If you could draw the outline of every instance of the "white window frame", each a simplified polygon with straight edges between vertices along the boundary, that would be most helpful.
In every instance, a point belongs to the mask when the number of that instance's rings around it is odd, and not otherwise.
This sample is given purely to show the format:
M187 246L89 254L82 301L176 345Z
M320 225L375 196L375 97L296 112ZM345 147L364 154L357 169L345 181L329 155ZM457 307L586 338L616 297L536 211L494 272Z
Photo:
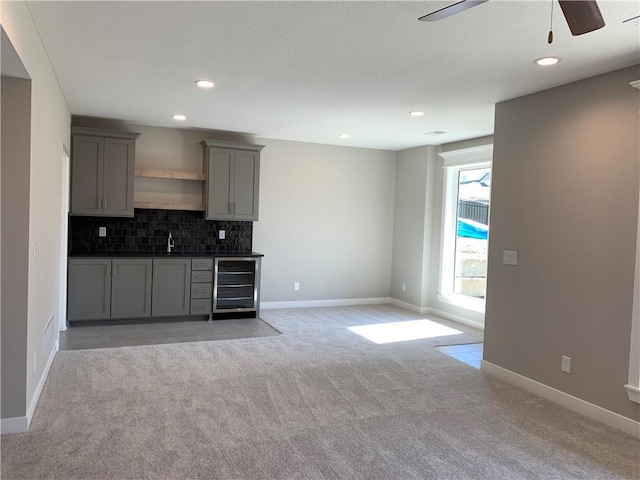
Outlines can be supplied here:
M443 160L444 176L441 247L440 264L440 278L439 291L437 297L439 301L479 313L485 313L485 301L460 294L454 292L455 257L458 193L458 175L461 170L492 167L493 151L493 145L486 145L447 152L438 153Z
M636 244L635 272L634 279L634 291L632 311L632 322L628 382L625 386L630 401L640 403L640 191L639 194L638 218ZM631 86L640 89L640 80L629 83Z
M636 254L635 267L634 290L632 313L631 344L628 382L625 386L629 399L634 402L640 403L640 193L639 196L639 201Z

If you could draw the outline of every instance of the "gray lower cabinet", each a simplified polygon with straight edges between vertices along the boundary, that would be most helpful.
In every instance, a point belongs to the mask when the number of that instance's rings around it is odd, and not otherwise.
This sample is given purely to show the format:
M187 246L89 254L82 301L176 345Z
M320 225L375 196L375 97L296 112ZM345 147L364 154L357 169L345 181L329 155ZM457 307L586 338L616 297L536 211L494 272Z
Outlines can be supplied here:
M152 317L189 315L190 311L191 277L191 259L176 258L153 259L152 300L151 313Z
M151 316L152 272L152 259L135 259L123 258L112 260L111 314L111 318L142 318Z
M258 221L259 193L260 151L265 146L203 140L205 173L205 215L208 220L226 220L230 219L252 221Z
M68 320L99 320L111 318L111 259L96 258L86 259L75 258L69 260L68 285Z
M124 216L133 217L134 209L134 180L135 140L139 134L128 132L115 132L85 128L73 127L72 131L73 135L71 161L71 195L70 214L97 216Z
M70 258L68 280L68 321L75 321L204 315L245 312L259 316L260 257L172 258L124 258Z
M213 258L195 258L192 260L191 285L191 300L190 313L193 315L208 315L212 313L212 295L213 273Z

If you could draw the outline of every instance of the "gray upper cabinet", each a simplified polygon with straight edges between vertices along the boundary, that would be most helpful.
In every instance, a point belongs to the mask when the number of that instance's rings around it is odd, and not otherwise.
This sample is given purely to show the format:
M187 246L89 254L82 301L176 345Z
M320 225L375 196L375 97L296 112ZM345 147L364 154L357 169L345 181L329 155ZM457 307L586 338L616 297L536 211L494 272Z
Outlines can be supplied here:
M111 318L142 318L151 316L152 269L152 259L141 259L121 258L123 259L112 259Z
M235 220L258 221L258 216L260 162L260 152L265 146L203 140L205 173L205 202L206 220Z
M151 312L153 317L189 315L190 311L191 269L191 259L177 258L153 259L152 302Z
M71 214L97 216L133 216L134 208L134 189L135 143L138 133L109 131L85 128L73 127L71 175Z
M92 259L69 259L68 292L68 320L96 320L109 319L111 315L110 309L111 301L111 259L90 258Z

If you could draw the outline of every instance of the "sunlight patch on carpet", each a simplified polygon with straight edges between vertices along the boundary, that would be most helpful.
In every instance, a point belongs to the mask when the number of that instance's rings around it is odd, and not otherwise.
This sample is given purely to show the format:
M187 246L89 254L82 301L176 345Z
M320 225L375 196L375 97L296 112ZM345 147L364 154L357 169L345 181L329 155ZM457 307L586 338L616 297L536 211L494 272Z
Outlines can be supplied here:
M382 344L405 341L461 334L464 332L424 319L421 320L416 320L406 321L348 327L349 330L377 344Z

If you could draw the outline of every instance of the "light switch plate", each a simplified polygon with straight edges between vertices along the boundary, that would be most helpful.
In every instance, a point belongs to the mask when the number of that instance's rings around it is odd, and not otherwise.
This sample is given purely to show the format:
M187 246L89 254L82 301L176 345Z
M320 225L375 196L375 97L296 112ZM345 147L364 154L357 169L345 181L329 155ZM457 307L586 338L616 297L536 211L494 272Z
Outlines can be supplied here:
M99 227L99 231L98 233L99 237L106 237L106 227Z
M518 265L518 252L516 251L512 251L504 250L503 253L503 264L507 265L511 265L515 266Z

